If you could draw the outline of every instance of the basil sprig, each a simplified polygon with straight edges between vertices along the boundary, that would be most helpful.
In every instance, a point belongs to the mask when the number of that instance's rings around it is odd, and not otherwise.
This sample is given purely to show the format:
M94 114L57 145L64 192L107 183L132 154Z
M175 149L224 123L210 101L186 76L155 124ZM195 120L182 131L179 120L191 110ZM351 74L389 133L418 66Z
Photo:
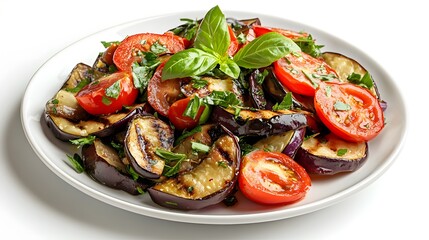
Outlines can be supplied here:
M162 74L162 80L195 76L202 75L211 71L218 66L220 71L233 78L236 79L240 76L240 67L254 69L267 66L291 52L296 52L300 51L299 46L290 39L278 33L267 33L257 38L239 50L232 59L228 54L228 49L230 44L230 40L226 18L218 6L215 6L207 12L201 23L196 35L193 48L187 49L174 54L165 64Z

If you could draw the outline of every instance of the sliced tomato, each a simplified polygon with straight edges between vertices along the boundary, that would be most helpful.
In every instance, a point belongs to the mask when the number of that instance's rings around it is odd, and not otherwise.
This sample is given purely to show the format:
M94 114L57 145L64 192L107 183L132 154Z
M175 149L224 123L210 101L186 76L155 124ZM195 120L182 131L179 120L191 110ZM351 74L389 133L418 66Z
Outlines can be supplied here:
M232 26L228 26L228 28L230 39L230 44L228 50L228 55L230 56L234 56L234 54L238 51L239 47L239 43L237 37L236 37L234 32L231 27Z
M190 97L182 99L181 99L173 103L170 107L168 111L168 117L171 122L175 127L177 129L182 130L187 129L191 129L197 126L200 122L200 120L205 109L205 105L200 107L196 116L195 119L190 117L186 116L183 115L191 99Z
M277 32L288 38L292 39L292 40L300 38L304 38L308 37L308 33L300 32L278 28L265 27L263 26L257 25L253 25L252 27L255 32L256 36L257 37L258 37L269 32Z
M122 71L131 71L131 67L134 62L141 62L142 58L141 52L149 52L152 45L157 42L161 45L168 49L165 53L169 53L173 54L180 51L185 49L189 46L189 42L187 39L177 36L170 32L162 34L148 33L143 33L132 35L127 37L120 43L115 52L113 56L113 60L118 69Z
M77 93L76 98L79 104L83 108L89 113L94 115L114 113L122 109L123 106L129 106L134 103L138 95L138 91L134 86L131 75L125 72L117 72L101 78L96 81L92 82L84 87Z
M181 80L179 79L171 79L163 81L161 80L162 74L162 69L164 68L165 62L162 62L158 67L148 84L147 91L147 96L149 104L160 114L164 116L168 116L168 111L171 105L178 100L182 98L182 95L180 90Z
M276 152L268 152L261 150L256 150L243 157L238 180L240 191L248 198L253 201L264 204L285 204L294 202L301 199L305 196L311 185L311 180L305 169L288 156L282 153Z
M315 90L320 82L324 81L339 82L338 75L333 68L332 68L321 59L315 58L303 52L291 53L275 62L274 63L274 72L279 81L292 92L308 96L314 96Z
M326 125L329 130L339 137L347 141L355 142L368 141L372 139L378 135L384 126L384 119L383 112L377 99L371 92L364 88L350 83L322 83L317 90L315 95L314 102L316 112L321 121Z

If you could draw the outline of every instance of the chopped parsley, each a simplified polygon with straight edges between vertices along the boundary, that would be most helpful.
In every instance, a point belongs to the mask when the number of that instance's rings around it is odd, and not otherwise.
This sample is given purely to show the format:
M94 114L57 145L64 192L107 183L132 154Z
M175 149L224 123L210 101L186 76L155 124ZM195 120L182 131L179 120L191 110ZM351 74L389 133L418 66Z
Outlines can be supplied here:
M86 137L85 137L72 140L68 140L74 145L78 145L76 146L81 147L85 145L89 145L93 143L96 138L95 136L90 135Z
M345 155L348 151L348 149L338 149L337 152L337 156L341 156Z
M121 89L120 80L117 81L107 88L106 87L105 94L108 98L109 97L116 99L118 98L121 91Z
M71 156L67 154L68 159L72 166L74 170L78 173L82 173L84 170L83 165L83 161L79 154L76 153L72 156Z
M196 151L197 152L202 152L206 153L209 152L210 148L211 147L204 144L196 142L191 142L191 146L192 150Z
M336 101L334 105L334 109L338 111L347 111L351 110L351 106L345 103L340 101Z
M293 106L292 95L291 91L290 93L289 91L285 96L280 104L278 103L275 104L272 108L273 111L284 110L291 110Z
M372 88L374 84L373 80L371 76L367 71L364 76L361 77L361 75L356 73L353 73L348 76L347 79L349 82L360 86L365 88L370 89Z

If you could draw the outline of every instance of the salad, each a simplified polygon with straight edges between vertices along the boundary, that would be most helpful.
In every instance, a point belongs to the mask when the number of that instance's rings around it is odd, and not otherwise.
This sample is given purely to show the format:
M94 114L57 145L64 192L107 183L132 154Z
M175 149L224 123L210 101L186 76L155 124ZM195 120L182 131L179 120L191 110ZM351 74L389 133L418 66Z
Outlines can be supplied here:
M164 207L188 210L201 209L221 202L232 206L236 201L235 194L239 191L248 199L261 204L290 204L303 199L311 188L312 176L357 171L365 162L368 155L368 142L379 134L385 125L383 112L387 105L382 99L369 72L354 59L336 52L322 52L323 46L318 44L311 34L263 25L258 18L248 19L226 18L219 7L215 6L201 19L180 19L185 23L162 33L139 33L125 37L122 41L102 42L106 50L98 55L92 66L82 63L76 64L63 85L53 97L46 102L44 113L45 121L56 138L78 146L78 152L66 155L77 172L85 173L99 183L134 195L148 194L154 202Z

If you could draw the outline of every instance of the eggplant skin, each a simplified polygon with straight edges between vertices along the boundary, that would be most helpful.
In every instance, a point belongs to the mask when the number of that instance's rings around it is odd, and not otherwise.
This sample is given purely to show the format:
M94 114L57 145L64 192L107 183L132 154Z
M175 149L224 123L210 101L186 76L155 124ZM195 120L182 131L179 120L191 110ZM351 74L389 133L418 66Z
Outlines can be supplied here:
M234 134L238 136L265 136L282 133L290 130L294 130L303 127L307 125L307 119L305 115L301 113L297 113L293 112L289 113L280 113L267 110L249 111L251 110L241 110L239 116L237 117L232 113L221 107L215 106L212 112L212 121L221 124Z
M331 133L321 138L313 138L305 140L304 142L298 150L294 159L299 164L306 169L309 174L322 175L332 175L343 172L352 172L357 170L365 163L368 156L368 146L367 142L354 143L343 141ZM342 156L338 156L337 153L338 149L347 149L348 152Z
M126 166L122 163L117 155L115 156L114 150L110 147L104 144L98 139L91 145L86 145L82 147L82 156L85 172L93 179L102 184L111 188L125 191L133 195L138 195L142 190L146 190L150 186L149 181L145 182L135 181L129 176L126 173Z
M169 208L185 210L196 210L220 203L235 190L241 158L240 149L238 143L238 139L234 136L226 134L217 139L206 157L201 162L198 166L189 171L180 174L174 178L170 178L148 189L151 199L159 205Z

